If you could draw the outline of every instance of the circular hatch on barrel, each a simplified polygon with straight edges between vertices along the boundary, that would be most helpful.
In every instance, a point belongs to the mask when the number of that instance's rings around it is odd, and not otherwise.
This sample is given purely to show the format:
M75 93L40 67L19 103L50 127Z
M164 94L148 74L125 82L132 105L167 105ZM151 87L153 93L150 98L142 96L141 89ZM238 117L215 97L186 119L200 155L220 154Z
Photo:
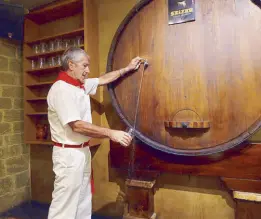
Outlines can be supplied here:
M146 58L150 64L143 73L143 64L137 72L129 74L108 86L113 105L121 118L129 127L135 126L135 135L143 142L152 147L168 153L189 156L195 156L211 154L231 149L249 138L260 127L261 93L261 9L249 1L221 0L217 1L197 0L195 3L196 21L173 25L168 25L168 6L166 0L146 0L138 3L127 16L118 29L111 46L108 59L107 71L116 70L128 65L129 61L136 56ZM135 122L135 115L138 98L139 102Z

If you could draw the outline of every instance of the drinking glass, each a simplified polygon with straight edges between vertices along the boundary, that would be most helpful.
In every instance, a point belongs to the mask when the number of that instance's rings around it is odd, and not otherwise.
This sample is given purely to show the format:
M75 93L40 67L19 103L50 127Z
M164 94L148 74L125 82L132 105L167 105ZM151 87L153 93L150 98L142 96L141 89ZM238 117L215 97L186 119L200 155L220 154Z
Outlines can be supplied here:
M49 51L54 51L55 49L55 42L56 41L52 40L50 41L49 42Z
M34 46L33 44L33 50L35 54L39 54L40 52L39 44L35 44Z
M36 60L32 59L31 62L31 69L36 69L37 68L37 64Z
M70 45L70 40L68 39L64 39L63 41L63 45L66 50L68 48L72 45Z
M47 51L47 43L43 42L41 42L40 45L40 52L42 53L46 53Z
M46 63L46 61L44 57L40 57L39 60L39 68L44 68Z
M56 65L56 59L53 55L52 57L49 57L48 60L48 66L51 67Z
M82 44L83 44L82 36L77 36L76 39L76 46L78 46L78 47Z
M126 130L127 133L133 138L135 136L134 133L134 129L133 128L129 128L129 126Z
M63 49L63 45L61 44L63 44L61 39L59 38L58 37L55 41L55 48L56 50L60 50Z
M56 65L61 65L61 56L59 54L56 58Z

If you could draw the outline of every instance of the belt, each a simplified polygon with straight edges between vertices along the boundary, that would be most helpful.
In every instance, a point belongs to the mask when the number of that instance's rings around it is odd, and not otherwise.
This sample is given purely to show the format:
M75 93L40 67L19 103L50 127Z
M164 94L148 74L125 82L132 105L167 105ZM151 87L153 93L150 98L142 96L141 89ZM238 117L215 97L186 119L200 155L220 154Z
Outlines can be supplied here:
M89 141L87 142L85 142L81 144L75 145L62 144L62 143L53 142L54 146L56 146L66 148L81 148L89 146Z

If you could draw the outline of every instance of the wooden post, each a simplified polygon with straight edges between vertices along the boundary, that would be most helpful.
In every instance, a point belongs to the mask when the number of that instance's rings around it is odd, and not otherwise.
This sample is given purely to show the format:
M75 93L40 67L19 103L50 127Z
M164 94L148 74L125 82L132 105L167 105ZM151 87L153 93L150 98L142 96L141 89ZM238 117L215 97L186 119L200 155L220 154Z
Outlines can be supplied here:
M235 219L260 219L260 210L259 210L261 206L261 180L241 179L222 177L221 180L225 183L226 187L230 190L236 205L235 206Z
M156 180L148 181L139 180L131 179L127 179L125 183L126 187L126 200L123 219L156 219L156 215L154 211L154 192L155 194L154 188Z

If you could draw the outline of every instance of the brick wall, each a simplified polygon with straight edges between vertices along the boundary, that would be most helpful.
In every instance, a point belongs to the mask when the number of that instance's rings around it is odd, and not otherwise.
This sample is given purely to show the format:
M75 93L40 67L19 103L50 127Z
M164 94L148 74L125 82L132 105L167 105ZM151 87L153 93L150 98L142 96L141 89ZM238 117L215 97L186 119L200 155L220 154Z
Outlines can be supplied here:
M21 46L16 42L0 38L0 213L30 198L30 185L29 158L30 160L29 151L29 147L23 143L23 134L24 130L23 125L23 83Z

